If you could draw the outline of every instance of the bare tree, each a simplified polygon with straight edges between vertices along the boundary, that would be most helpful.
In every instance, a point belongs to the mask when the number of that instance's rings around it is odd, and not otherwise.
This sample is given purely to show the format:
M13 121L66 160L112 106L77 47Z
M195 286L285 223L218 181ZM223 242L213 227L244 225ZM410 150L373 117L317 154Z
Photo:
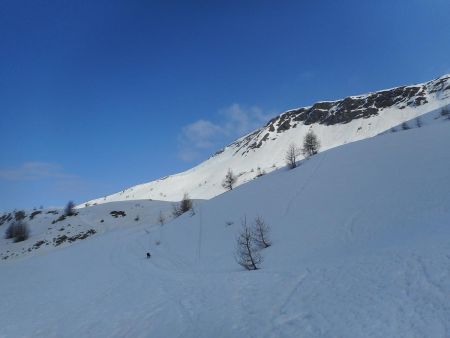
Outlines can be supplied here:
M308 157L317 154L320 148L320 142L318 138L312 130L310 130L305 136L303 143L303 147L302 151L305 156Z
M186 193L185 193L182 200L177 204L173 204L173 210L172 212L175 217L177 217L192 209L193 207L193 203L188 194Z
M269 238L270 228L265 222L263 218L259 216L257 217L256 217L254 222L253 227L254 238L255 242L259 248L266 248L272 245Z
M243 227L236 240L237 241L236 252L236 259L237 263L243 267L248 270L257 270L262 261L262 257L259 252L254 240L254 235L251 229L247 226L245 218L242 222Z
M407 130L411 129L408 124L407 122L403 122L401 125L402 130Z
M293 169L297 167L297 157L298 157L300 153L300 149L293 143L292 142L289 146L285 156L285 160L287 165L289 169Z
M76 214L75 209L75 205L73 201L69 201L66 206L64 210L64 211L65 216L74 216Z
M415 123L417 128L421 128L422 126L422 122L420 118L421 117L417 117L415 120Z
M166 220L163 213L161 212L163 211L160 211L158 217L157 221L159 225L163 226L165 224Z
M222 183L222 187L228 190L232 190L237 180L237 178L234 174L231 169L228 169L228 171Z

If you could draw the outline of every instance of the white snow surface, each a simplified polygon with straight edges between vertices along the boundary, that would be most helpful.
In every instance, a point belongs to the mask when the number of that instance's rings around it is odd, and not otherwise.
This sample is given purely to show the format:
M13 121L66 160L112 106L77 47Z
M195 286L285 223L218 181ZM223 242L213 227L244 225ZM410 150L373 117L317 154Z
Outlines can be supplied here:
M450 325L450 121L429 113L423 127L389 133L322 152L307 160L294 170L280 169L207 201L196 201L194 216L186 214L162 226L156 224L154 216L171 205L163 202L138 201L143 207L124 202L80 209L80 215L72 217L72 224L83 214L90 226L104 218L107 228L88 238L57 249L36 250L0 261L0 337L372 337L450 337ZM270 225L272 246L261 251L264 260L259 271L245 271L234 261L235 241L244 217L250 222L259 215ZM109 211L121 209L129 213L116 224L110 223ZM137 225L133 218L138 212L142 218ZM10 250L21 244L8 243ZM144 258L147 251L152 253L151 259Z
M372 137L408 121L413 124L415 118L450 104L450 75L445 75L435 80L404 88L423 88L427 103L420 105L399 103L380 110L378 114L367 118L356 118L349 122L330 125L315 123L307 126L302 122L290 121L290 128L282 132L270 129L269 124L235 141L204 162L187 171L177 174L164 177L155 181L134 186L117 193L83 203L80 207L108 202L141 199L149 199L169 201L179 201L186 192L194 199L209 199L224 192L221 184L228 170L232 169L238 177L236 186L249 182L257 176L259 168L267 173L285 166L285 157L286 151L292 142L301 148L303 139L307 132L311 130L318 136L321 144L321 151L333 148L337 146ZM375 93L370 93L364 95L352 96L353 99L366 99ZM260 142L261 146L256 148L250 146ZM327 113L334 114L335 106ZM408 102L413 102L417 96L411 98ZM291 111L279 115L282 117ZM283 122L278 120L278 126Z

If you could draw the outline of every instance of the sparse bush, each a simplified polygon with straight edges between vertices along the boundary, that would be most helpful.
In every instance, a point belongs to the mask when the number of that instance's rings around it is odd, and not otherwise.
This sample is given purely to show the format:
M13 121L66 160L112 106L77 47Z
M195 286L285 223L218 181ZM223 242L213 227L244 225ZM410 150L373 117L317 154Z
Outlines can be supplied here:
M5 238L8 239L14 238L14 242L20 242L25 240L28 239L29 235L29 231L28 226L23 220L19 220L14 222L9 225L5 233Z
M158 217L157 221L160 226L163 226L165 224L166 220L163 213L161 212L163 211L160 211Z
M407 130L411 129L408 124L407 122L403 122L401 125L402 130Z
M25 211L21 210L14 212L14 217L16 221L20 221L24 219L25 219L26 215Z
M446 106L442 108L441 111L441 116L446 117L448 119L450 119L450 110L449 106Z
M258 166L257 171L256 177L260 177L266 174L265 170L263 170L259 167Z
M172 214L175 218L180 216L183 213L180 211L179 204L177 203L173 203L172 206Z
M124 211L118 210L114 210L110 212L110 215L115 218L122 217L126 217L126 212Z
M286 153L285 158L286 163L289 169L293 169L297 167L297 157L298 157L300 153L300 149L293 143L291 144L290 144Z
M262 261L262 257L260 254L259 249L255 243L253 231L247 226L245 218L242 223L243 228L242 229L236 240L237 243L236 248L236 256L235 256L237 263L243 267L248 270L257 270Z
M415 123L417 128L421 128L422 126L422 122L420 118L421 117L417 117L415 120Z
M66 206L64 210L65 217L66 216L72 216L76 215L75 209L75 205L73 201L69 201Z
M228 171L222 183L222 187L228 190L232 190L237 180L237 178L234 174L231 169L228 169Z
M14 237L14 230L15 222L11 223L10 223L5 232L5 237L6 239L10 239Z
M26 223L22 221L19 221L15 223L14 230L14 242L20 242L28 239L29 235L29 231L27 223Z
M259 248L266 248L272 245L271 244L269 237L270 229L268 225L267 225L262 217L258 216L259 217L256 217L254 222L253 227L254 238L256 243Z
M188 194L186 193L185 193L182 200L178 203L177 204L173 204L173 209L172 213L174 217L178 217L185 213L193 208L193 203Z

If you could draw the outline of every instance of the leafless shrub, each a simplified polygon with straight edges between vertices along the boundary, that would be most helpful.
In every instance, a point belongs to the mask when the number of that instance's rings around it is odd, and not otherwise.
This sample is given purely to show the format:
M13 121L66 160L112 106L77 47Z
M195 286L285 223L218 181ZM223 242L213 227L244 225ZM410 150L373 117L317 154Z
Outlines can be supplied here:
M293 169L297 167L297 157L298 157L300 153L300 149L293 143L291 144L290 144L287 151L286 150L285 159L286 163L289 169Z
M407 130L411 129L407 122L403 122L401 125L402 130Z
M165 224L166 220L163 213L161 212L163 211L160 211L157 219L157 223L161 226L163 226Z
M420 117L418 117L415 119L415 123L417 128L421 128L422 126L423 125L421 120Z
M255 219L252 230L253 230L255 242L259 248L266 248L270 246L271 246L271 242L269 238L270 231L270 227L267 225L262 217L259 216L255 218Z
M262 261L262 257L256 244L254 239L254 235L252 230L247 226L245 218L242 222L242 229L238 236L236 240L236 253L235 257L238 264L248 270L257 270Z
M257 171L256 177L260 177L266 174L265 170L264 170L259 167L258 166Z

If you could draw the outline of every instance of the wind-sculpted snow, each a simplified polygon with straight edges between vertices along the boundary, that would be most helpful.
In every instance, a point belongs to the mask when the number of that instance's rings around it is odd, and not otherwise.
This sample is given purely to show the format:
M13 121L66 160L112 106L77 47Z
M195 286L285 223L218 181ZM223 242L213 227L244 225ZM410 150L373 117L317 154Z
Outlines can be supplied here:
M450 331L450 155L450 120L436 112L423 117L423 126L397 131L325 151L303 162L294 170L280 169L207 201L196 201L194 213L185 214L163 226L150 222L164 204L148 202L139 212L140 224L132 220L139 210L124 202L79 209L86 219L95 220L105 216L105 222L123 222L71 245L46 251L35 251L20 259L8 259L0 262L0 337L265 337L450 337ZM245 217L249 223L259 215L270 227L271 246L261 251L263 259L260 271L243 271L234 258L236 238ZM109 212L124 210L127 216L114 218Z
M291 142L301 146L304 137L311 129L319 138L322 146L321 151L375 136L401 124L450 104L450 77L447 75L440 78L423 84L404 86L358 96L351 96L338 101L318 102L311 106L287 111L269 121L265 126L242 137L221 150L204 162L185 172L165 177L158 180L128 188L120 192L90 201L86 205L98 204L116 201L143 199L149 199L171 201L179 201L186 192L194 199L209 199L224 192L221 183L228 170L232 169L238 177L236 186L246 183L254 179L262 172L271 172L285 165L285 154Z

